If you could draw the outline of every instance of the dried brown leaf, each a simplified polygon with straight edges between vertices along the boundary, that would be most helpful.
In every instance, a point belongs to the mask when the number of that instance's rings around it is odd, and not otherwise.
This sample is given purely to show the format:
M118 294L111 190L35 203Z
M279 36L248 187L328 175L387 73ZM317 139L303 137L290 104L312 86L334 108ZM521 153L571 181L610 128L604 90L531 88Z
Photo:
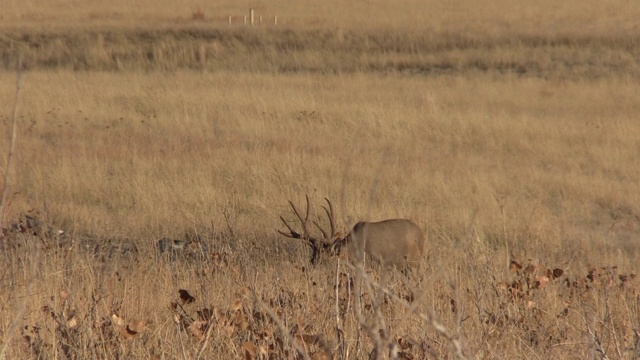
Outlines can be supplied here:
M78 316L74 315L69 319L68 319L66 324L67 328L72 329L78 328L79 324Z
M137 333L142 332L145 330L146 324L145 320L131 320L128 325L129 330Z
M260 333L260 338L263 340L270 341L274 336L273 329L268 328L264 328Z
M242 330L246 330L249 326L249 321L246 315L241 312L236 312L232 319L232 324L233 324L237 327Z
M529 274L533 274L535 272L536 266L532 264L529 264L525 269L525 273Z
M244 354L244 359L247 360L251 360L255 359L256 352L256 348L254 344L249 341L246 341L242 346L242 347Z
M236 300L235 299L231 306L231 311L235 312L240 311L243 307L243 301L239 299Z
M239 287L236 292L239 297L244 298L248 297L251 293L250 289L246 287Z
M407 352L402 351L397 354L397 358L401 360L413 360L414 358L415 357L411 354Z
M178 294L179 292L179 297L182 302L183 305L188 304L195 302L196 299L186 290L182 289L179 289Z
M323 351L317 351L309 354L310 359L313 360L330 360L332 359L330 355Z
M213 317L214 311L208 308L204 308L202 309L197 311L197 315L199 320L207 321L211 319Z
M318 345L322 343L322 339L321 335L300 334L302 335L296 335L296 338L298 342L303 344L310 345Z
M122 335L125 340L132 340L137 334L137 332L131 330L127 327L120 327L119 329L119 333Z
M126 322L125 320L116 314L112 314L111 317L112 323L117 326L121 327L125 326Z
M260 352L261 357L265 358L269 358L268 357L270 351L270 348L265 344L260 344L258 348L259 354Z
M564 270L559 268L555 268L552 273L554 279L558 278L564 274Z
M549 280L550 279L546 276L538 275L540 276L535 276L535 280L534 287L537 289L543 288L548 284Z
M514 272L519 270L523 268L523 266L519 261L515 260L511 260L509 268L510 271Z
M207 321L197 320L192 323L191 323L187 329L191 335L198 339L199 341L203 341L205 338L206 331L209 324L209 322Z

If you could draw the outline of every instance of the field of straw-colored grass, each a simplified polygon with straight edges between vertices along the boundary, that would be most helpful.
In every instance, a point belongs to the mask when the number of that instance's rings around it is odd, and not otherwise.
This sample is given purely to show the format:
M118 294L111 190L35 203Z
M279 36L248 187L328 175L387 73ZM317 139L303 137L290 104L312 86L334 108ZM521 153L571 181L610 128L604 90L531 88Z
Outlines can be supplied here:
M428 4L431 11L420 11L422 2L369 1L366 15L358 2L328 6L283 0L269 3L129 2L89 2L80 10L70 1L10 2L2 15L0 91L0 174L9 171L8 194L0 225L0 358L65 358L243 359L633 358L640 356L640 289L637 278L640 234L640 135L639 34L633 22L640 7L628 4L528 2L527 12L505 0L482 5L463 0ZM409 217L425 231L428 248L420 267L406 273L372 264L359 272L346 258L325 256L313 267L309 249L302 241L283 238L280 218L293 219L287 200L303 205L305 193L313 200L313 217L326 225L320 206L327 196L334 204L340 231L347 231L357 221ZM224 28L224 21L231 12L244 13L248 8L282 17L279 28ZM13 165L8 167L14 101L19 101ZM18 99L14 66L22 55L22 83ZM356 302L355 280L363 280L362 302Z
M261 1L257 0L229 1L214 0L210 1L196 0L175 1L163 0L142 0L134 2L119 0L105 2L97 0L83 1L81 7L75 0L35 0L29 1L7 0L3 6L2 27L45 28L121 27L154 26L162 25L173 26L195 18L207 20L223 25L227 24L229 16L237 17L237 22L253 8L257 16L264 15L264 23L274 15L278 16L280 25L285 27L324 28L338 27L360 29L387 28L436 32L499 34L527 33L541 34L568 33L578 35L601 35L609 33L626 34L639 31L636 19L640 17L640 5L626 0L615 0L604 2L596 0L570 0L559 3L553 0L525 1L497 0L480 2L468 0L439 1L435 0L394 0L345 1L333 0L321 2L286 0Z

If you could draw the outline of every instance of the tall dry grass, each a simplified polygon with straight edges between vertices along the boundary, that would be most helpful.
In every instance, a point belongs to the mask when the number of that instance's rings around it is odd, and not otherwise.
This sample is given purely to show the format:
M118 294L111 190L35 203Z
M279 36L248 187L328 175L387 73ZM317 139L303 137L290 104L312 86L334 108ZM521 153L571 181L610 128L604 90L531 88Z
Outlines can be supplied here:
M637 156L635 115L637 86L629 80L563 82L491 76L422 78L357 75L349 76L176 73L161 74L59 73L36 72L26 75L16 177L19 193L14 195L12 217L29 207L46 208L60 215L60 221L103 233L127 233L135 236L183 230L233 205L243 228L271 230L287 198L301 197L306 191L339 199L343 216L380 218L402 213L447 231L461 231L474 213L477 221L495 233L508 221L526 236L556 238L560 230L608 230L614 212L624 209L633 214L638 173L633 159ZM8 97L11 86L2 87Z
M101 26L110 28L167 25L174 26L194 19L194 14L203 14L205 22L213 22L219 25L226 25L230 15L237 16L248 15L249 8L255 9L257 15L268 17L278 14L280 26L302 28L326 28L337 27L349 29L395 28L405 30L426 30L433 33L457 33L461 32L491 34L520 32L538 34L553 34L564 33L593 35L613 32L620 34L638 31L636 19L640 16L640 7L637 3L621 0L603 2L594 0L557 2L550 0L531 2L499 0L481 2L462 0L444 2L432 0L411 0L395 1L375 0L363 2L326 1L319 3L305 1L279 0L267 2L243 1L232 2L192 0L177 2L162 0L144 0L133 3L122 0L108 2L88 1L79 6L71 0L37 1L24 2L15 0L7 0L2 16L2 27L22 27L50 29L54 27L70 27L77 28Z
M65 1L9 3L2 15L3 59L23 53L25 62L15 163L0 242L0 348L7 358L353 358L634 358L640 354L637 270L640 221L637 159L640 154L638 112L636 6L629 3L477 3L462 1L445 3L387 2L347 3L219 3L92 2L80 9ZM302 244L278 236L279 217L288 213L287 198L300 203L307 192L318 203L325 195L334 201L342 231L360 219L410 217L426 231L429 251L420 270L409 275L373 267L362 275L342 259L324 259L316 268L308 265L309 250ZM248 8L282 16L281 29L223 29L215 22ZM8 153L12 102L0 102L0 154ZM0 71L0 99L14 99L14 73ZM163 236L187 247L178 253L160 254L156 242ZM363 308L356 310L352 282L364 276ZM7 171L6 157L0 157L2 174Z
M455 32L441 34L424 30L408 31L383 29L365 30L269 28L271 29L223 28L201 24L186 25L157 29L95 29L91 28L56 30L14 29L0 34L0 66L14 71L16 57L23 57L23 69L94 71L173 71L183 69L193 69L216 72L344 74L367 73L426 75L462 75L472 73L490 73L561 79L594 79L608 77L639 78L640 74L637 58L638 37L636 32L623 33L607 32L595 35L587 33L525 34L518 32L493 34Z
M628 332L635 328L634 291L604 287L635 270L638 231L637 186L637 84L618 78L593 81L561 81L488 75L427 77L360 75L277 75L178 71L171 73L75 73L62 71L26 73L15 173L7 218L12 221L33 208L41 219L68 232L61 249L53 251L51 240L11 237L14 250L6 250L4 315L26 302L29 313L23 323L51 334L46 336L23 329L10 354L49 354L56 351L67 356L195 356L205 329L174 333L170 318L188 319L189 310L212 308L219 310L210 354L241 356L244 344L293 343L265 311L273 308L287 327L304 328L298 335L323 336L332 348L342 339L346 357L361 358L376 345L369 331L381 325L388 335L377 343L414 341L410 351L416 357L438 343L433 355L453 351L435 329L392 300L390 306L375 302L370 288L366 327L358 333L358 319L344 309L350 301L343 278L349 271L330 261L313 270L307 269L308 252L303 245L277 238L278 216L287 212L286 199L300 200L307 192L318 202L323 195L335 200L343 230L359 219L410 217L425 229L430 242L425 272L410 284L419 311L432 311L462 344L467 356L516 354L581 358L603 346L606 353L632 354L633 348ZM207 260L159 261L154 245L160 237L185 239L197 232ZM532 279L557 266L568 273L540 293ZM165 310L180 287L193 292L199 303ZM144 337L118 334L117 324L144 319ZM583 285L591 269L616 265L594 286ZM392 292L409 299L406 286L397 279L381 279ZM510 261L537 265L533 273L508 273ZM133 337L115 349L98 341L101 337L117 343ZM7 330L13 318L6 316L0 328ZM275 334L270 340L259 334L266 328ZM609 315L605 312L613 301L619 310ZM12 86L2 86L3 98L11 94ZM554 313L568 316L554 325ZM345 334L335 336L336 323ZM34 310L47 305L45 314Z

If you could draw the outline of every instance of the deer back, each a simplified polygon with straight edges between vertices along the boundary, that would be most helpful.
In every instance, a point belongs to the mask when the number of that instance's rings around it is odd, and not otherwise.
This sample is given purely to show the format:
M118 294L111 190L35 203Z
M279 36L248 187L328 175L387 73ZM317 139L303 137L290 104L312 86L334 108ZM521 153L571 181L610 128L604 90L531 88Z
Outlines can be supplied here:
M409 220L403 219L391 219L378 222L359 222L353 227L348 240L348 250L350 255L354 254L356 260L361 261L364 253L376 259L385 265L391 265L401 267L408 265L415 266L423 259L424 247L424 235L421 229L415 224Z

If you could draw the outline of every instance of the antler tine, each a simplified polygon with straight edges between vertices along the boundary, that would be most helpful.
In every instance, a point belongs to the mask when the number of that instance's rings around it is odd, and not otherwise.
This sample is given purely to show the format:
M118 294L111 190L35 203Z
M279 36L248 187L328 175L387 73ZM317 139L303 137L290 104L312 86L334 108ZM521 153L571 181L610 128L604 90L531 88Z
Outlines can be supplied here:
M308 194L305 194L306 204L306 211L304 220L300 219L303 223L303 229L307 238L312 239L310 233L310 228L309 224L310 220L310 211L311 207L310 204L310 200Z
M309 218L310 210L310 202L309 195L307 194L305 194L306 204L306 216L305 220Z
M311 201L309 195L305 194L306 208L304 218L302 213L291 200L288 200L292 210L295 215L301 223L302 227L302 232L297 232L290 223L286 221L284 217L280 216L281 220L288 230L288 231L277 230L280 234L286 237L291 238L301 239L311 246L313 253L311 262L315 264L317 262L319 254L329 248L333 251L333 247L339 239L337 237L333 208L331 202L325 197L329 208L322 206L329 219L331 227L331 235L320 226L316 220L311 219ZM322 234L322 238L318 237L313 237L311 233L312 222Z
M290 233L287 233L283 231L279 230L277 231L284 236L291 238L302 238L302 235L294 230L282 216L280 216L280 218L284 224L288 229Z
M294 213L298 218L299 220L303 221L303 219L300 214L294 203L290 200L288 200L289 203Z
M306 213L304 221L305 230L307 233L307 235L310 235L308 230L309 226L310 210L311 208L309 196L308 194L305 194L306 204Z
M290 199L289 201L288 201L294 213L301 223L303 228L303 235L308 235L308 230L307 232L308 224L308 220L309 212L307 207L307 211L306 216L305 218L302 217L300 212L295 205Z
M281 220L285 223L291 234L284 234L280 230L279 232L284 235L291 238L300 238L308 240L312 242L318 241L318 239L312 237L309 230L310 214L310 200L308 195L306 195L306 205L305 218L302 217L301 213L292 201L288 200L289 203L294 213L301 223L302 227L302 234L298 233L292 229L292 228L281 216Z
M322 234L324 239L329 239L325 230L321 228L319 224L315 221L313 221L313 223L319 230Z
M336 234L336 229L335 218L333 210L333 206L328 198L324 198L327 203L329 208L327 210L327 207L323 206L323 208L325 211L328 217L330 222L331 232L331 236L335 236Z

